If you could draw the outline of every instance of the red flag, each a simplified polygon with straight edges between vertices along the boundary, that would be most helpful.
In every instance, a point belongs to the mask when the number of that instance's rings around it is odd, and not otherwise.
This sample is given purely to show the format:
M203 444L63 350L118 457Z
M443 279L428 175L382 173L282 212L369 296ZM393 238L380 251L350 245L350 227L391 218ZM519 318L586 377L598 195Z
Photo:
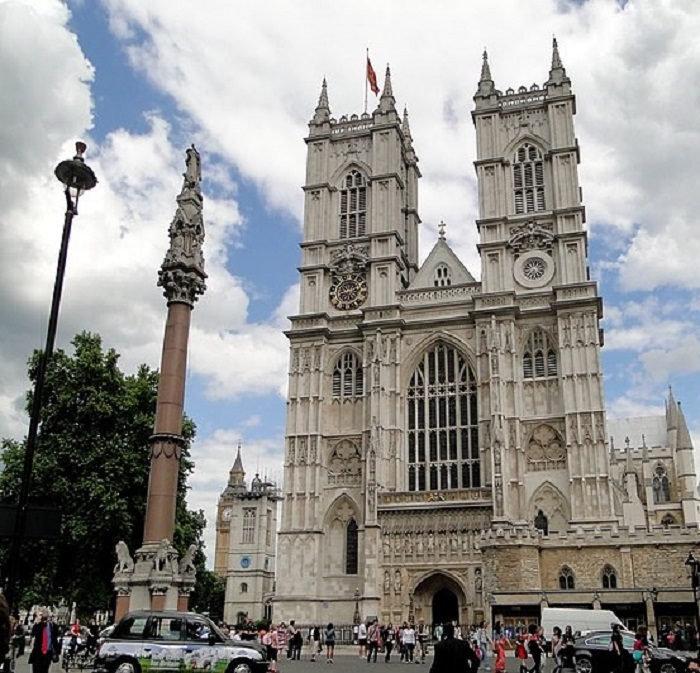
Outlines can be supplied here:
M371 89L374 94L378 95L380 91L379 87L378 87L376 74L373 68L369 57L367 57L367 78Z

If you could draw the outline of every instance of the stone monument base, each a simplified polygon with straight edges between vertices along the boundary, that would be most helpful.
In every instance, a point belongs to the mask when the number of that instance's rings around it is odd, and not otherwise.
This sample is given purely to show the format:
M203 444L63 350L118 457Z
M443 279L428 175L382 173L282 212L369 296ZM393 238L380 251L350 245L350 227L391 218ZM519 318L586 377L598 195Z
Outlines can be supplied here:
M159 542L147 542L135 552L135 562L130 555L124 541L117 544L118 561L113 581L117 595L115 614L115 622L122 618L127 612L135 610L187 610L189 606L189 598L195 586L196 573L192 558L195 550L194 544L190 547L180 560L177 551L167 539Z

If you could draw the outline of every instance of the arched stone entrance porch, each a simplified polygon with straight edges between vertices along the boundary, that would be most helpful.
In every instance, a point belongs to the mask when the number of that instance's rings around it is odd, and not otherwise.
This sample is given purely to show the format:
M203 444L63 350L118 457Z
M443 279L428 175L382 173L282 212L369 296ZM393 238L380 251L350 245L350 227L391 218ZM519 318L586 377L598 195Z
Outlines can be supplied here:
M413 604L416 621L423 619L425 623L431 625L456 620L459 624L468 623L468 613L466 593L460 581L448 573L441 571L434 571L419 580L416 585L413 592Z

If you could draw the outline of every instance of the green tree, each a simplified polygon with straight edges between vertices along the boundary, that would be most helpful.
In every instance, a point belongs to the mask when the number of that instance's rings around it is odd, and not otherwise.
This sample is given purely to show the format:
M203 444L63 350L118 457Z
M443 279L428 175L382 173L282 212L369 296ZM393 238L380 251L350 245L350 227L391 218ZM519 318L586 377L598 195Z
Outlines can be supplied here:
M82 615L108 607L111 598L116 542L123 539L132 551L141 546L150 462L149 439L153 431L158 379L158 373L143 364L134 375L125 375L118 367L119 356L114 349L104 350L100 335L83 332L73 339L73 356L60 349L55 352L48 366L44 402L30 490L30 502L57 508L63 515L58 539L51 542L24 540L18 592L22 606L36 602L75 601ZM185 500L187 476L194 470L188 449L195 434L195 424L185 418L183 433L186 441L180 468L176 527L174 543L181 553L192 543L200 545L205 523L203 513L188 511ZM0 450L4 469L0 476L0 493L5 502L17 502L26 443L5 439ZM29 363L29 379L35 381L40 354L36 352ZM27 410L31 408L32 392L27 395Z

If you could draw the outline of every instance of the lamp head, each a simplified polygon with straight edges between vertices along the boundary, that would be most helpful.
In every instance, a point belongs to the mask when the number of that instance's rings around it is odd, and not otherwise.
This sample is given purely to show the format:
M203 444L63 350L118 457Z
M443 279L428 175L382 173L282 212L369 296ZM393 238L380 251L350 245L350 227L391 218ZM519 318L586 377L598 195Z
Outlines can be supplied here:
M85 164L83 156L88 146L82 140L76 143L76 154L72 160L66 160L59 163L55 170L55 174L57 178L66 188L70 193L73 198L77 199L82 193L95 187L97 183L97 179L91 168Z

